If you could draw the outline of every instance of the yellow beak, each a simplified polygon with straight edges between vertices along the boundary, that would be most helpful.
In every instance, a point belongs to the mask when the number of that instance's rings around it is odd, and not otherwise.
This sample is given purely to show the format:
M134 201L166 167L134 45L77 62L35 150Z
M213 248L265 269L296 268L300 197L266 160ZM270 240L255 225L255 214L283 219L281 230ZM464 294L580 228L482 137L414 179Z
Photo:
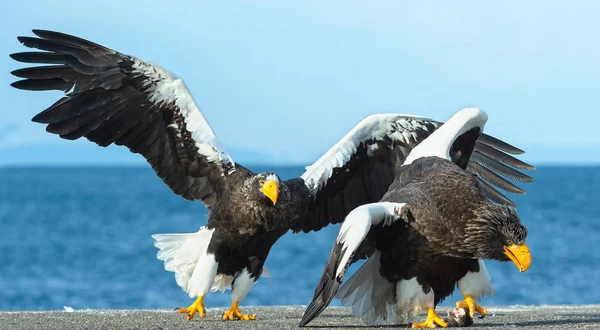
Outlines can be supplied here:
M261 192L270 199L273 203L273 205L275 205L278 199L279 190L278 185L276 181L266 181L260 189Z
M505 254L512 260L519 270L520 272L524 272L530 267L531 261L531 255L528 247L524 244L520 245L514 244L504 248Z

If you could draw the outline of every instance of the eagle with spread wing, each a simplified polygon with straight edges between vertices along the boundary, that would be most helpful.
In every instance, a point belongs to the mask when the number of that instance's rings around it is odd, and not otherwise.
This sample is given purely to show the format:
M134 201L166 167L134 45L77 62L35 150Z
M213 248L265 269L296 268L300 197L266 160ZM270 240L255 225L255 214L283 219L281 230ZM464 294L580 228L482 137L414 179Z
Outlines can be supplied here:
M413 115L391 114L372 115L364 119L298 178L282 181L275 172L255 173L234 161L224 149L182 80L156 65L74 36L48 30L32 30L37 37L17 37L22 45L40 50L10 54L15 61L48 65L16 69L12 74L23 79L12 83L13 87L25 90L61 90L66 94L48 108L35 116L32 121L45 124L48 132L69 140L85 138L103 147L113 144L125 146L132 152L142 155L162 180L173 192L190 201L200 200L210 212L206 226L192 234L158 234L153 236L166 270L174 272L177 284L195 300L189 307L178 309L192 319L196 313L205 317L204 298L209 291L231 289L232 306L222 315L224 319L254 320L256 315L240 313L239 305L258 279L269 274L264 264L272 245L290 229L293 233L316 231L331 223L341 222L349 211L360 205L379 200L393 181L396 164L401 164L412 149L443 124L437 121ZM533 180L518 169L533 169L529 165L509 155L523 153L518 149L491 136L481 135L477 141L473 155L470 159L457 150L450 150L453 161L465 165L481 184L487 196L501 203L512 203L494 187L515 193L524 193L520 188L508 181L505 177L523 181Z
M351 211L342 225L312 300L299 324L304 326L320 314L337 294L345 305L351 307L354 315L360 317L367 325L392 324L404 321L414 314L426 310L428 315L424 323L413 323L413 328L427 328L448 327L449 323L438 316L435 310L436 305L452 293L457 285L465 299L456 304L467 311L470 318L477 312L485 316L487 310L477 304L477 300L493 292L490 277L482 259L512 261L522 273L531 265L531 255L526 244L527 231L513 206L493 203L486 197L479 181L458 162L454 162L449 151L456 150L468 159L471 154L488 118L486 113L478 109L465 109L460 111L412 150L403 163L397 167L396 178L380 201L362 205ZM340 287L349 266L362 258L368 258L361 268Z

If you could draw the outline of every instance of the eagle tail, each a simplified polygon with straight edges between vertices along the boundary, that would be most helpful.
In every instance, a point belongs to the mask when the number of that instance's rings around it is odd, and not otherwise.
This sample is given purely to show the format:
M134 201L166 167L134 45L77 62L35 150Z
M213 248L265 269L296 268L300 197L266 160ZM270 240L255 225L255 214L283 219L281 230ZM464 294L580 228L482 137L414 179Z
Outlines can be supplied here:
M188 292L190 280L201 255L207 252L208 246L211 240L214 229L209 229L204 226L196 233L176 234L155 234L151 237L155 239L154 245L160 250L157 254L157 258L163 261L166 270L174 272L177 284L186 292ZM217 274L210 291L223 291L230 288L233 280L233 276L224 274ZM264 266L261 277L270 277L272 273Z
M158 248L157 258L163 261L165 269L168 271L174 272L177 284L186 292L188 291L188 285L198 261L202 254L206 252L211 239L214 229L208 229L203 226L197 233L175 234L155 234L151 237L155 239L154 246Z
M354 315L360 317L366 325L370 325L392 324L396 323L395 286L382 276L380 274L379 270L381 251L376 251L359 269L356 273L347 280L340 288L336 296L342 299L342 306L351 307Z

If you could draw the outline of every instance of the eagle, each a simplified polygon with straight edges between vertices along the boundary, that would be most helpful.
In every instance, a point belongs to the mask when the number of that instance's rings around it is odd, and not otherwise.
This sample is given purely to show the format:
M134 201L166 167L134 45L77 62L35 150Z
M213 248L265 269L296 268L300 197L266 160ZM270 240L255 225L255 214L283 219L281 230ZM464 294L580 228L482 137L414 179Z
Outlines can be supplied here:
M422 311L427 311L427 319L421 323L413 323L413 328L447 327L448 323L435 313L436 305L451 294L456 285L465 298L456 305L467 310L471 318L478 312L484 315L488 312L475 302L493 290L483 259L512 261L522 273L531 265L531 255L526 244L527 231L513 206L494 203L488 199L477 178L457 162L453 162L450 152L455 147L467 160L472 153L488 118L486 113L478 109L466 109L459 112L412 150L402 165L397 168L395 179L379 202L361 205L350 212L342 225L312 300L301 319L300 326L304 326L320 314L337 294L344 305L352 307L353 313L369 325L400 322ZM340 287L349 265L366 257L367 261Z
M15 53L10 55L15 61L48 65L27 67L12 71L13 75L22 79L11 84L15 88L34 91L57 90L66 93L58 101L33 117L32 121L46 125L46 131L68 140L84 138L102 147L119 144L144 157L160 179L176 194L187 200L202 202L209 212L207 223L194 233L153 235L158 252L156 257L163 262L165 269L174 273L177 284L194 300L190 307L177 309L190 320L196 315L205 316L204 297L211 291L230 289L232 302L222 319L254 320L257 315L240 313L239 305L259 278L269 276L269 271L263 266L273 244L287 232L308 233L339 222L355 207L380 200L394 179L396 164L401 164L412 149L441 126L442 122L414 115L396 114L376 114L365 118L312 165L300 177L283 181L275 172L256 173L234 161L221 144L182 79L156 65L78 37L54 31L33 30L35 37L21 36L17 39L25 46L37 51ZM509 154L519 154L523 151L488 135L480 135L467 169L480 181L489 196L500 203L512 203L495 188L520 193L524 192L508 180L529 181L533 179L520 171L534 168ZM459 149L449 151L457 163L467 164L464 156Z

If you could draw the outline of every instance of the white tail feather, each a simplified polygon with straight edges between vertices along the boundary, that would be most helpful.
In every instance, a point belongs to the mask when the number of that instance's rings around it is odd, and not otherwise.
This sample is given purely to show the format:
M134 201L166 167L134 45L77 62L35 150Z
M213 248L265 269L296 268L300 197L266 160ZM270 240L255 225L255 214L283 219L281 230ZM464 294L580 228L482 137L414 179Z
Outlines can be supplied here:
M175 273L175 278L177 283L184 291L189 293L191 277L202 254L206 252L211 239L214 229L208 229L203 225L197 233L175 234L156 234L151 236L156 240L154 244L159 250L157 254L158 259L164 261L165 270L170 271ZM210 291L224 291L231 288L233 276L222 274L217 274L211 287ZM270 277L272 273L264 266L261 277Z
M381 251L376 251L359 269L356 273L347 280L340 288L336 296L342 299L342 304L347 307L351 307L354 315L361 318L366 325L394 324L396 321L395 285L380 275L379 268Z
M177 284L186 292L188 292L188 285L197 263L202 254L206 252L212 236L214 229L208 229L203 226L197 233L177 234L156 234L151 236L156 240L154 244L159 250L157 254L158 259L164 261L165 270L174 272Z

